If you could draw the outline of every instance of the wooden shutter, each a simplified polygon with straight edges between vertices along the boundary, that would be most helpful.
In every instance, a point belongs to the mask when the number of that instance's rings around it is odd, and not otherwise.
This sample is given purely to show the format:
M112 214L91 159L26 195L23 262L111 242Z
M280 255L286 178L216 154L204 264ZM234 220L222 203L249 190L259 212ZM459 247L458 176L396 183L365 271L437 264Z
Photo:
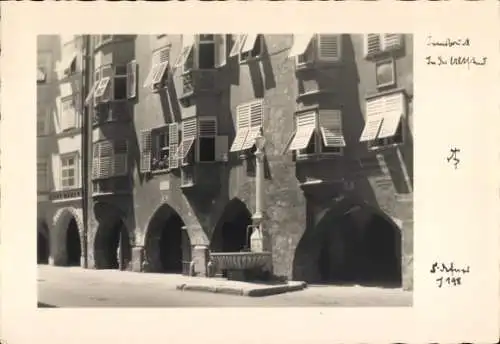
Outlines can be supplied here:
M226 35L214 35L215 43L215 66L217 67L221 67L225 65L226 65L227 57L227 42Z
M228 142L228 136L222 135L217 135L215 141L215 161L223 162L228 161L228 147L229 149Z
M114 80L113 81L114 72L113 68L110 66L106 66L102 69L101 82L100 88L101 87L103 88L102 93L101 100L102 102L106 102L110 100L113 96L112 92L113 88ZM105 78L108 78L107 81L105 81Z
M199 121L199 127L198 125L199 131L199 136L202 137L215 137L217 134L217 122L215 118L200 118Z
M381 99L383 102L383 109L382 109L384 120L381 126L378 138L385 138L394 136L396 133L402 118L406 111L405 98L403 93L390 94L392 95L383 96Z
M132 99L136 97L137 93L137 73L138 67L137 62L134 60L127 64L127 97L128 99Z
M169 168L173 169L174 168L178 168L179 166L178 148L179 142L179 131L178 124L176 123L171 123L169 126L169 148L170 152L169 159Z
M235 35L237 36L235 40L229 55L231 57L233 57L239 54L246 39L248 35L249 34L238 34L240 35Z
M338 34L319 34L318 39L319 59L326 61L339 61L341 58L341 41L342 35Z
M142 173L146 173L151 171L152 146L152 139L151 130L145 130L141 131L141 153L140 172Z
M302 113L296 115L296 130L295 135L290 144L289 150L296 150L305 149L308 145L314 132L316 128L317 122L317 114L314 110L313 112Z
M237 128L236 137L235 137L230 150L232 152L236 152L241 151L244 144L247 136L250 129L251 119L251 107L249 103L240 105L236 108Z
M371 56L377 54L381 51L382 47L381 46L381 39L380 34L366 34L364 38L365 52L365 56Z
M382 41L382 49L385 51L389 51L396 50L400 48L401 48L403 40L403 35L401 34L383 34Z
M339 110L319 110L319 124L321 132L322 137L325 147L342 147L346 146L345 141L343 134L342 125L342 112Z

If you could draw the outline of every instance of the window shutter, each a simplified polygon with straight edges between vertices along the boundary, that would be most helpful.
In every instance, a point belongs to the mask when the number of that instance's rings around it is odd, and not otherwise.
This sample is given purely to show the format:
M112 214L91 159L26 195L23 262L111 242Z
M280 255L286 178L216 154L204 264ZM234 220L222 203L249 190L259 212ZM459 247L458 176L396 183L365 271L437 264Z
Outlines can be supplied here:
M174 168L178 168L179 166L178 148L179 142L179 135L178 124L176 123L171 123L169 126L169 147L170 151L169 160L169 168L173 169Z
M248 35L249 34L238 34L240 35L235 35L237 36L235 40L229 55L231 57L233 57L239 54Z
M342 35L338 34L319 34L318 37L319 45L318 43L319 55L320 60L329 61L339 61L341 58L341 41Z
M101 81L102 80L103 80L100 86L101 87L103 87L101 99L102 102L106 102L110 100L112 95L113 83L113 76L114 72L112 67L111 66L107 66L102 69ZM108 81L104 81L106 77Z
M251 112L251 107L249 103L240 105L236 108L237 128L237 132L231 147L230 152L236 152L241 151L244 144L247 136L250 129L251 120L250 116Z
M127 97L128 99L132 99L136 97L137 93L137 73L138 67L137 62L134 60L127 64Z
M190 119L184 120L182 123L182 134L183 140L187 139L188 138L196 138L197 136L198 131L197 127L198 127L196 118L192 118Z
M208 137L215 137L217 134L217 122L215 118L200 118L199 121L199 136Z
M342 147L346 146L345 141L343 134L342 125L342 112L339 110L319 110L319 123L322 137L325 147Z
M381 45L381 39L380 34L366 34L364 39L365 45L365 56L371 56L380 52L382 48Z
M259 100L254 102L250 103L250 127L253 128L262 127L263 123L263 100Z
M384 51L388 51L395 50L401 48L403 40L403 35L401 34L383 34L382 46Z
M145 130L141 131L141 153L140 172L142 173L146 173L151 171L152 144L152 139L151 130Z
M223 162L228 161L228 136L218 135L220 136L216 136L215 143L215 161L218 161Z
M215 63L216 67L221 67L225 65L226 65L227 57L227 42L226 35L215 35Z

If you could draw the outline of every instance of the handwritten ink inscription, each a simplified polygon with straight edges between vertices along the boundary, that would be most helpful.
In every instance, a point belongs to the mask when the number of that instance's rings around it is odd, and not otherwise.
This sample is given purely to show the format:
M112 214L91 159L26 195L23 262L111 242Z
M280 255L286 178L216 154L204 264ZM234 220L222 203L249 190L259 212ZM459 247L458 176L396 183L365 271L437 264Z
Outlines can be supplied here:
M453 163L455 167L455 169L457 169L460 162L460 160L457 155L460 151L460 149L456 148L451 148L450 151L450 156L449 156L446 158L448 163L450 163L453 159Z
M462 285L464 276L470 273L470 266L462 267L456 267L454 262L449 263L451 264L434 262L431 267L430 273L437 276L435 280L438 288L441 288L445 286L452 287L457 287Z
M467 54L457 54L459 53L447 55L446 54L428 55L425 58L426 64L430 66L467 67L468 70L472 67L480 67L485 66L488 62L488 57L484 56L474 56ZM457 39L448 38L441 40L435 40L432 36L428 36L427 41L427 46L434 48L448 48L453 49L464 48L466 49L471 47L471 42L470 38L455 38Z

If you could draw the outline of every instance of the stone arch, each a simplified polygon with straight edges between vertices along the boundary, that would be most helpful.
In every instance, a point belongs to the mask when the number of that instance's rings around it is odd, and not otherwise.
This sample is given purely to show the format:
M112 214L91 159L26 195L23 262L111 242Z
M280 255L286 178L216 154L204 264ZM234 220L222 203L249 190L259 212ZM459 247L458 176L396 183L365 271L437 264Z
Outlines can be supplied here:
M94 204L94 214L97 221L97 226L94 233L92 246L93 252L94 265L96 269L111 269L128 270L130 266L132 256L133 236L128 228L125 214L112 204L103 202L98 202Z
M37 224L37 264L47 264L49 260L50 252L50 241L48 227L47 223L43 220L38 219Z
M158 207L152 214L148 220L143 239L143 243L145 251L144 258L145 260L144 269L149 272L182 273L187 273L189 270L189 265L192 255L192 247L193 243L191 238L200 236L199 230L205 235L201 227L197 229L192 226L187 226L181 216L173 207L166 203L162 203Z
M83 237L84 227L82 210L74 207L64 207L56 211L53 218L53 225L55 236L54 247L56 251L54 261L55 265L80 265L80 260L83 250Z
M249 248L251 232L248 228L252 223L252 215L246 204L240 198L232 198L226 205L217 221L211 237L210 246L211 251L231 252L244 250Z
M311 283L358 284L397 287L401 286L401 239L401 229L394 220L380 209L361 201L344 199L337 200L315 215L315 221L311 222L297 246L295 253L293 271L294 279L306 280Z

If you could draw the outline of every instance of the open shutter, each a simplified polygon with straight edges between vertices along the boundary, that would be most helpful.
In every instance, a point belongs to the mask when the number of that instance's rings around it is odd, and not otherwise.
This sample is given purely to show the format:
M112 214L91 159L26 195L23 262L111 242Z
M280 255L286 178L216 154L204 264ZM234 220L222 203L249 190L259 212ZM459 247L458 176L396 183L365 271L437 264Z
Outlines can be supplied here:
M290 57L295 57L304 54L310 45L312 40L314 36L315 35L310 33L308 34L295 34L293 37L293 45L290 51L289 56Z
M403 34L383 34L382 37L382 48L385 52L386 51L396 50L402 47L403 38Z
M381 51L382 47L381 46L381 35L379 34L365 34L364 38L365 56L371 56L377 54Z
M236 110L237 124L237 128L236 137L235 137L230 150L232 152L237 152L242 150L242 146L244 145L245 141L250 129L250 121L251 123L250 117L251 109L249 104L242 104L237 107Z
M152 139L151 130L145 130L141 131L141 153L140 172L142 173L146 173L151 171L152 146Z
M127 64L127 97L128 99L132 99L136 97L137 93L137 73L138 67L137 62L134 60Z
M346 145L342 129L342 112L339 110L319 110L319 123L322 137L325 147L343 147Z
M169 126L169 148L170 152L169 159L169 168L173 169L179 167L178 147L179 143L179 131L178 124L176 123L171 123Z
M223 162L228 161L228 136L218 135L220 136L216 136L215 143L215 161Z
M403 93L394 94L382 97L381 100L383 100L383 121L377 138L385 138L394 136L396 133L402 118L405 112L405 99Z
M296 127L295 134L288 148L290 151L305 149L308 145L311 139L316 128L317 120L317 113L314 111L311 112L303 113L296 115Z
M222 34L218 34L220 35L215 35L215 66L218 67L222 67L222 66L226 65L227 57L227 44L226 35Z
M240 53L246 53L252 51L254 48L256 43L259 36L259 34L254 34L247 34L245 41L240 50Z
M235 35L237 36L235 40L229 55L231 57L233 57L239 54L248 35L249 34L238 34L240 35Z
M183 39L182 49L174 65L174 69L184 65L190 54L192 50L196 40L195 35L189 34L187 35L183 35L182 39Z
M250 110L250 129L245 139L245 141L240 150L245 150L251 148L255 143L256 138L262 130L263 120L263 100L258 100L249 104Z
M319 59L326 61L339 61L341 58L341 41L342 35L338 34L319 34L318 39Z

